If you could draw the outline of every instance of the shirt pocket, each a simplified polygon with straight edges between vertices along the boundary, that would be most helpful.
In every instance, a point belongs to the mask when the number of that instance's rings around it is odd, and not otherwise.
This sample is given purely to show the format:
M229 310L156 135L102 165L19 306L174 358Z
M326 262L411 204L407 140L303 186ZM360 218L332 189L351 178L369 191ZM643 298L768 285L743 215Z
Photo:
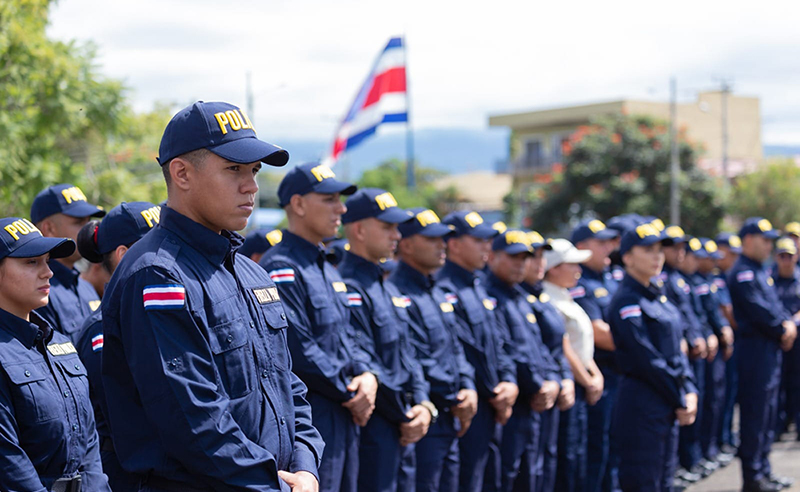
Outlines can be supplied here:
M313 321L312 331L314 337L321 346L325 348L330 348L336 345L336 341L332 339L336 334L344 322L337 308L337 295L333 297L329 297L322 293L315 293L310 296L310 301L313 312Z
M288 372L291 366L291 359L288 348L287 336L288 320L282 305L279 301L259 306L265 318L268 329L266 335L268 346L273 362L278 369L282 371Z
M85 367L78 356L73 356L57 358L58 364L62 368L75 401L77 407L81 413L82 422L87 422L91 409L88 375Z
M12 392L18 425L24 428L24 422L30 419L36 424L54 419L65 413L63 406L62 399L55 397L58 393L51 375L43 363L28 362L20 364L6 365L4 368L12 384Z
M675 354L675 336L672 325L669 321L670 314L663 305L649 302L641 302L640 305L643 316L643 320L648 328L648 334L654 347L660 351L662 355L668 358Z
M231 399L239 398L247 395L254 389L254 366L252 349L249 343L249 335L243 318L239 318L234 320L217 324L209 328L209 341L223 387Z
M383 312L375 312L373 319L376 329L374 334L375 344L383 351L389 351L398 344L400 340L400 336L396 321L387 313Z

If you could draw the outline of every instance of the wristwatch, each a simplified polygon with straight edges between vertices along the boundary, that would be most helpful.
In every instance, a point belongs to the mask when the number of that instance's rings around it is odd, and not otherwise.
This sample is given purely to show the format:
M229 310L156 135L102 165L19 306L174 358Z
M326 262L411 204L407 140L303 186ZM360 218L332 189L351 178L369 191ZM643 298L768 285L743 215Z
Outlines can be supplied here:
M439 416L438 410L434 404L430 401L427 400L420 403L420 405L426 408L431 414L431 424L435 423Z

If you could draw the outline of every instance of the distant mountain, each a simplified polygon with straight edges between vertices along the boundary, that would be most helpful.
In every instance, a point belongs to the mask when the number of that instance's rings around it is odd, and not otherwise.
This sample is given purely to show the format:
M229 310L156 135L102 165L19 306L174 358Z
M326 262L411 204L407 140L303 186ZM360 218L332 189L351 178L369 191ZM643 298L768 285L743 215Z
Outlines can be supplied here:
M763 145L763 153L765 157L784 156L800 156L800 146L782 145Z
M451 174L456 174L474 171L494 170L498 164L506 161L508 154L508 131L503 129L421 129L414 132L414 148L416 161L419 165L444 171ZM406 145L406 133L394 132L381 134L367 140L351 151L336 165L336 173L343 179L357 180L364 171L392 158L405 159ZM310 161L318 160L326 154L331 144L327 141L282 139L277 143L289 151L292 163L297 164Z

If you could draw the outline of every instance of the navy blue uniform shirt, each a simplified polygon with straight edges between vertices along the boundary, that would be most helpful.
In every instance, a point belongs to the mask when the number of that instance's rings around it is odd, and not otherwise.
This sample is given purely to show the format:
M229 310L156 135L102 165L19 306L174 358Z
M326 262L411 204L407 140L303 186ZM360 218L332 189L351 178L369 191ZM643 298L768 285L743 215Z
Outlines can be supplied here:
M702 287L704 282L694 276L679 271L677 273L683 281L682 284L685 291L688 291L688 296L700 327L700 332L703 338L708 338L712 333L706 311L703 305L703 301L698 293L706 290Z
M683 335L690 347L694 347L694 340L703 337L703 330L698 319L695 311L694 304L690 296L691 292L691 287L686 281L680 272L665 264L659 277L664 283L664 291L668 299L679 311L681 315Z
M432 278L423 274L400 260L398 266L389 278L389 282L395 285L401 294L409 298L407 310L410 319L411 339L418 360L429 383L431 400L439 409L446 409L458 404L457 394L462 389L475 389L474 378L474 370L467 362L462 345L457 338L456 318L452 304L446 299L445 294L438 286L434 285Z
M158 225L128 250L111 279L102 304L104 341L102 369L109 423L116 452L126 471L168 478L184 488L210 487L221 490L289 490L278 478L277 470L316 472L324 445L311 420L305 385L291 371L291 360L287 344L287 319L275 286L261 267L235 252L244 240L238 234L226 231L218 234L165 206Z
M266 252L260 263L275 283L287 313L289 322L288 339L293 361L293 370L305 383L311 391L337 402L347 401L354 395L346 388L352 378L369 370L370 359L355 344L347 303L347 291L342 277L333 265L326 261L325 253L320 247L288 231L284 231L282 241L271 248Z
M717 288L717 292L719 301L722 305L731 305L731 300L729 290L727 286L727 273L722 271L718 269L715 269L713 274L714 278L714 284Z
M502 347L502 341L499 336L493 311L494 305L487 293L479 276L448 260L436 275L437 285L444 290L446 298L453 306L457 322L457 333L464 349L467 361L474 368L476 390L481 398L490 399L495 396L493 390L501 382L510 382L516 384L516 369L514 363Z
M530 397L536 394L546 380L560 381L561 379L554 369L556 365L552 360L543 343L536 317L526 299L527 296L520 288L508 286L490 271L486 277L487 292L496 305L494 310L500 335L503 339L503 346L516 365L518 385L521 394Z
M581 264L582 273L577 285L569 291L576 303L584 310L591 320L602 320L608 322L605 312L619 285L619 281L615 280L610 269L602 272L598 272ZM596 348L594 358L598 366L615 367L615 357L613 351Z
M782 326L783 321L791 319L791 315L786 311L778 296L774 286L774 280L770 277L762 264L749 258L742 253L728 273L727 282L731 297L735 317L737 324L737 332L739 337L760 336L779 342L784 330Z
M425 379L421 365L414 357L414 350L410 342L409 326L411 322L407 309L410 300L399 293L394 285L383 281L383 270L377 265L347 251L339 266L339 270L348 288L348 304L351 311L353 324L356 330L356 340L366 353L375 354L380 364L378 397L376 403L376 411L389 421L396 423L407 422L406 412L414 405L430 400L428 383Z
M790 315L794 316L796 313L800 312L800 271L796 267L792 276L787 278L779 275L776 268L772 274L777 295Z
M680 346L683 331L681 315L677 307L672 304L661 289L651 284L646 287L626 274L608 309L610 325L616 345L616 356L619 369L624 376L644 381L658 394L662 397L664 403L674 409L685 407L685 394L697 392L687 358L681 351Z
M46 320L58 331L68 336L74 344L78 344L78 338L83 321L100 305L100 299L91 284L81 278L78 270L68 268L56 260L49 263L53 276L50 281L51 287L49 303L45 306L35 311Z
M718 338L722 335L721 328L728 325L728 321L724 319L720 308L721 304L719 296L719 290L715 282L715 277L711 274L705 275L697 271L691 278L693 285L693 293L699 301L703 310L707 325Z
M90 395L95 417L97 432L101 439L110 437L110 431L104 415L105 396L103 389L101 374L101 359L103 345L102 312L99 308L85 320L80 332L79 340L76 346L78 353L86 368L91 390Z
M526 299L535 313L541 332L543 342L547 346L551 356L558 366L560 378L573 380L574 378L571 368L563 350L563 340L566 335L566 328L564 318L560 312L550 301L549 295L543 292L543 286L541 282L535 285L524 282L520 286L527 294Z
M98 439L90 400L86 370L73 345L66 336L52 330L48 323L34 312L29 322L0 309L0 365L2 372L0 379L0 491L49 491L56 479L81 474L83 491L110 491L100 460Z

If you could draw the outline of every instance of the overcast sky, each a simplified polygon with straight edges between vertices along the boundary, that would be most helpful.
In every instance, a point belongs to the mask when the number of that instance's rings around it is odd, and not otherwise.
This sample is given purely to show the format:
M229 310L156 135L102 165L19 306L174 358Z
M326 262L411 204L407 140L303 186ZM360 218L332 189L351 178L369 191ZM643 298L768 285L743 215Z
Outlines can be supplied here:
M376 56L392 35L406 34L414 127L487 127L487 115L626 97L667 100L669 76L677 76L681 100L692 100L698 91L718 87L721 76L733 80L734 93L760 97L764 144L800 144L800 1L721 2L717 1L480 1L404 0L400 1L312 0L211 1L207 0L59 0L52 14L49 34L60 39L91 40L98 45L102 73L125 81L136 109L149 110L157 100L183 106L197 99L224 100L245 106L245 73L251 71L255 97L254 123L261 137L329 139Z

